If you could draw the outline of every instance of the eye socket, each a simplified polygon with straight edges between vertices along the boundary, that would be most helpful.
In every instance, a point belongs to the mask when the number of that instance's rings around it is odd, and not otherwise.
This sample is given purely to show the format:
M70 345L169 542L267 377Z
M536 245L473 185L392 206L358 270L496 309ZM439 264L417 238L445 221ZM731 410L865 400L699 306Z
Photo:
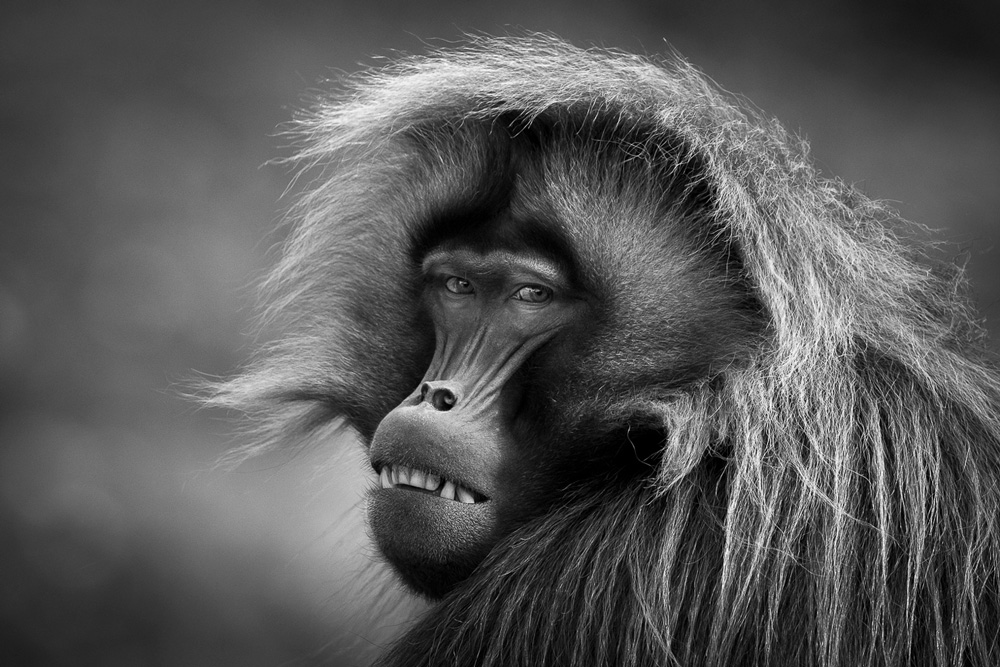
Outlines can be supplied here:
M450 276L445 279L444 284L446 290L454 294L464 295L465 294L473 294L475 291L470 281L458 276Z
M518 289L512 297L512 299L532 303L543 303L549 301L552 297L552 290L542 285L525 285Z

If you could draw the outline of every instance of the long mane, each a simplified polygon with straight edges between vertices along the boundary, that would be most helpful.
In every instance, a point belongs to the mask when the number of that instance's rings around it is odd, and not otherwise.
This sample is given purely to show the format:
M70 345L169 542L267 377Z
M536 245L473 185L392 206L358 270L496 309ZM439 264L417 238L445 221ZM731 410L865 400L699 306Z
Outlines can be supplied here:
M356 78L300 120L303 165L319 174L293 213L294 225L281 262L267 283L268 320L277 318L288 331L246 374L221 387L215 402L259 415L261 446L343 414L363 434L366 420L352 419L351 387L358 404L392 406L399 396L381 389L413 373L404 360L375 381L358 370L380 353L337 312L357 312L360 287L348 281L331 289L331 280L375 256L405 254L406 230L390 221L420 216L421 204L373 187L380 169L393 169L397 184L408 160L424 159L393 148L398 137L444 117L455 127L514 114L527 126L544 115L576 114L645 129L638 159L649 158L649 146L680 139L712 191L712 219L740 256L742 271L767 320L765 341L745 360L683 395L664 396L658 407L667 440L656 474L643 486L589 491L511 534L464 585L429 612L385 658L385 664L523 665L807 665L997 664L1000 621L1000 378L966 299L960 271L934 263L891 209L815 172L804 143L748 107L729 98L688 65L599 50L580 50L548 36L473 40L468 46L400 62ZM407 312L401 301L379 304L391 313ZM368 244L372 256L360 259L347 253ZM401 326L371 311L377 327ZM341 396L335 406L317 396Z

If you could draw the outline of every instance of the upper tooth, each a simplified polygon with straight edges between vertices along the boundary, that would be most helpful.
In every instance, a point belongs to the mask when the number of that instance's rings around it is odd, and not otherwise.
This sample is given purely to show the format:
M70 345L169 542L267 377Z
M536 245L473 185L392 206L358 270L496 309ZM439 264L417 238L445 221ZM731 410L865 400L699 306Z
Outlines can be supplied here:
M426 473L426 479L424 484L424 488L431 491L436 491L441 482L441 477L437 475L430 473Z
M468 504L476 503L473 493L467 489L435 474L401 465L384 465L379 474L379 481L381 488L393 488L400 485L406 485L435 492L443 498Z
M398 483L403 484L409 485L412 471L408 467L404 466L398 466Z
M470 504L474 503L475 501L472 493L463 487L459 486L456 487L458 500L463 503Z

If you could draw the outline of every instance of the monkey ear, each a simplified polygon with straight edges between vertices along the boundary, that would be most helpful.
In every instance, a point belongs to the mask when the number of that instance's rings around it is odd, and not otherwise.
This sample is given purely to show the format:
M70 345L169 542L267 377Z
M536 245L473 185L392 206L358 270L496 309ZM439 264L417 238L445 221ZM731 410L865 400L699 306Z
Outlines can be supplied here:
M652 400L638 404L638 412L661 429L664 435L657 479L664 490L669 489L690 473L720 441L716 419L718 399L706 384L692 390L664 400Z

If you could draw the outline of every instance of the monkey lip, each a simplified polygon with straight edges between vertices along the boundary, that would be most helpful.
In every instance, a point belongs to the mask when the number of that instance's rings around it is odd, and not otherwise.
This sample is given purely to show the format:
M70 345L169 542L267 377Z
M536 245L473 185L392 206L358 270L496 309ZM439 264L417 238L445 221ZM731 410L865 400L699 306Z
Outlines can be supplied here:
M368 522L372 536L381 554L412 589L439 598L450 588L467 577L486 556L498 539L497 503L491 501L471 503L445 499L435 492L405 484L401 484L388 488L373 488L369 494L367 506Z
M416 468L398 464L383 464L379 473L380 487L384 489L396 488L439 496L444 499L459 502L465 504L474 504L486 502L488 498L479 492L439 475Z

